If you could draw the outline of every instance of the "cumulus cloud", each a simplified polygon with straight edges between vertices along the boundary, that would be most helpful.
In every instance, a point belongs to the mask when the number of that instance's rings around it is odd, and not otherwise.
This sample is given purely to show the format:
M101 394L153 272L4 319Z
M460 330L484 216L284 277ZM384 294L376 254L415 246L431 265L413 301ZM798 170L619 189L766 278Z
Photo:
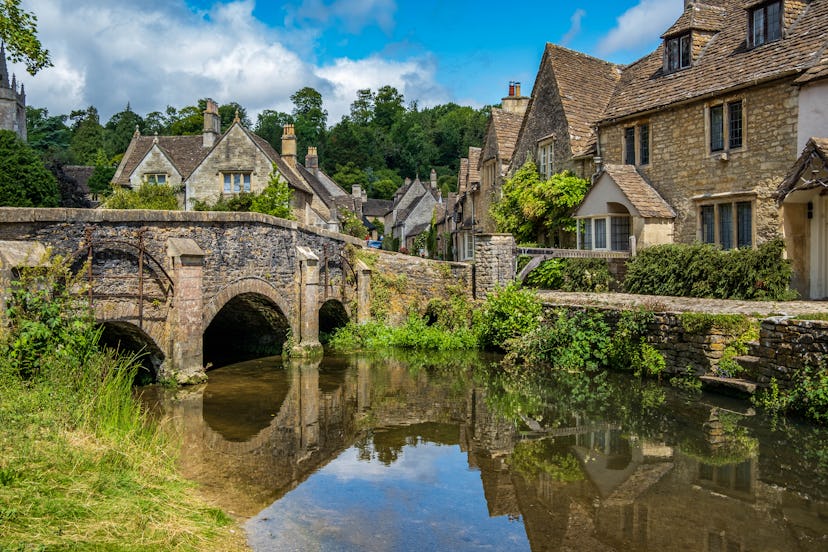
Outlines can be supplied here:
M299 7L294 10L288 8L288 23L312 23L325 25L340 24L349 32L355 34L370 26L376 25L389 36L395 25L394 15L396 11L396 0L335 0L328 2L321 0L303 0Z
M268 27L254 17L255 0L231 0L214 4L209 10L196 12L188 8L182 0L146 0L139 3L128 0L29 0L26 7L37 14L41 41L51 50L54 66L31 78L20 65L13 68L26 87L29 105L48 108L53 115L95 104L104 122L128 103L139 114L172 106L194 105L199 98L212 97L220 103L235 101L246 107L253 120L262 109L292 110L289 95L307 85L321 92L332 124L347 112L357 89L392 84L408 97L415 97L421 91L441 92L434 84L435 70L428 57L399 61L382 60L375 57L358 60L343 58L332 65L320 66L310 57L300 52L294 36L289 39L285 31ZM367 11L372 6L394 4L386 0L349 0L332 4L348 4Z
M648 45L677 19L681 14L683 7L682 3L677 1L651 0L641 0L638 4L629 9L617 18L616 25L599 43L596 49L598 55L605 56L618 52L635 50Z
M571 22L569 30L565 33L561 39L561 44L565 46L581 32L581 23L583 18L586 14L585 10L578 8L573 14L570 20Z

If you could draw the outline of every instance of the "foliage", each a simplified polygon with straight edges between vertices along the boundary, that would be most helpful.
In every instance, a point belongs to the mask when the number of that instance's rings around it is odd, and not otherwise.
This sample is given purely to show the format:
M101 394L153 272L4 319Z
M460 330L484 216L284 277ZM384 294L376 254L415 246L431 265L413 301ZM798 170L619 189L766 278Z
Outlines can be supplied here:
M665 358L646 341L650 325L656 320L652 312L643 310L622 311L613 333L608 356L609 364L612 368L624 371L628 370L633 372L636 377L649 376L659 376L666 368Z
M567 263L564 259L550 259L543 262L528 274L524 282L527 286L552 290L561 289L563 282L564 265Z
M295 219L291 206L293 195L293 191L285 180L281 176L275 164L274 164L271 171L268 184L262 192L253 198L250 207L250 211L262 213L285 219L291 220Z
M504 349L508 340L518 337L531 331L538 327L541 318L542 304L536 295L530 290L521 288L518 284L513 283L488 295L485 302L477 314L477 318L474 323L479 330L480 346L485 349Z
M477 345L476 334L469 328L448 330L437 325L429 325L426 319L411 312L404 325L397 327L392 327L381 321L372 321L365 324L356 324L351 322L337 330L328 342L329 347L338 351L349 351L395 347L420 350L474 350Z
M563 281L562 288L564 291L579 292L608 292L615 282L614 278L610 273L607 261L600 259L588 259L574 258L572 259L567 259L563 271Z
M112 190L112 181L116 171L116 167L101 165L97 165L87 184L90 192L97 195L108 195Z
M3 0L0 4L0 42L5 45L8 55L12 62L22 62L26 64L27 70L31 75L35 75L38 71L52 65L49 51L43 48L37 36L37 16L20 8L21 0Z
M575 230L574 220L570 215L572 211L584 198L589 185L588 181L567 172L554 175L547 180L541 180L534 163L530 158L512 177L503 183L502 198L491 206L491 214L496 224L498 231L512 233L518 242L535 241L555 246L563 245L567 235Z
M221 193L217 200L212 204L204 200L196 200L193 205L193 210L198 211L250 212L255 195L246 191L226 197Z
M461 285L448 285L446 289L447 299L433 298L426 305L425 315L432 324L450 331L471 327L473 320L473 306Z
M675 375L669 379L669 383L672 387L696 393L701 393L702 387L701 380L696 375L691 367L687 367L684 371Z
M136 189L131 189L120 187L115 187L112 192L105 200L101 206L108 209L139 209L162 210L179 210L178 200L174 189L164 184L143 183Z
M53 174L47 170L38 154L17 136L14 132L6 130L0 130L0 205L16 207L57 207L60 199L57 182Z
M71 129L66 125L67 115L50 116L47 108L35 108L27 105L26 109L27 131L27 139L29 146L36 150L45 162L68 163L70 159L68 149L72 134Z
M367 192L368 180L368 175L353 162L350 161L344 165L337 165L337 170L332 177L334 181L347 191L351 191L354 186L359 186Z
M98 151L104 151L104 129L100 124L98 111L94 106L90 106L86 109L73 111L69 118L73 120L72 135L70 140L69 151L74 162L81 165L95 165L98 158Z
M713 329L729 335L740 335L749 330L752 326L752 322L750 318L742 314L719 314L703 313L683 312L679 317L684 331L690 334L700 335L707 334Z
M340 231L345 234L364 239L368 231L364 224L354 212L347 208L340 206L338 209L338 216L341 226Z
M293 94L290 98L294 105L293 114L297 144L297 154L301 160L306 153L309 146L318 146L322 143L327 127L327 111L322 108L323 102L321 94L311 87L305 87Z
M232 522L227 515L199 500L192 485L182 480L176 471L176 451L171 440L145 416L133 395L132 384L137 368L136 358L119 357L98 347L99 332L90 313L76 293L82 290L79 278L73 275L68 262L58 258L45 261L44 267L24 269L9 293L9 325L0 341L4 354L0 359L0 506L0 549L27 550L79 548L125 549L235 549L240 543L222 528Z
M735 358L749 353L749 343L759 341L759 324L753 320L750 327L741 334L724 349L722 356L715 370L715 374L722 377L735 377L744 369L736 362Z
M631 293L678 296L752 300L791 300L797 295L789 286L792 271L790 261L783 258L784 244L782 238L775 238L754 249L747 248L723 251L710 244L697 244L693 245L673 244L655 246L641 250L635 258L629 262L624 284L625 290Z
M803 415L816 422L823 424L828 424L828 370L824 359L816 365L807 366L794 374L789 387L781 388L773 377L768 388L760 390L753 398L754 403L776 414L783 414L789 411Z

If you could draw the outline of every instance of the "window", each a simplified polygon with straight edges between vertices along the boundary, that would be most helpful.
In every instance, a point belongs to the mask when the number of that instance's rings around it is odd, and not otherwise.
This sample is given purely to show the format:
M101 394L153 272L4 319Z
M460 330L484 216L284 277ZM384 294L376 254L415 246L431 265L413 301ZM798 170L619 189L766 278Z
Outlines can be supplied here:
M584 239L583 243L584 245L584 249L589 250L593 249L592 244L592 238L593 234L592 229L592 219L588 219L584 221Z
M752 247L752 201L731 202L727 201L714 204L701 205L699 211L701 242L718 245L723 249Z
M251 192L251 186L250 173L235 172L223 173L224 181L224 193L230 193Z
M639 128L639 161L641 165L649 164L649 124L642 124Z
M781 1L777 0L751 10L749 17L749 22L748 45L751 47L756 47L769 42L775 41L780 39L782 35L782 9Z
M554 143L538 146L538 170L540 175L544 178L550 178L554 173Z
M158 185L167 183L167 175L163 173L149 173L144 175L145 177L145 181L150 184L154 184Z
M709 107L710 141L710 152L721 152L727 150L740 149L743 145L744 132L743 109L743 104L741 100L725 103Z
M627 251L630 247L630 217L624 216L620 217L616 216L611 218L611 249L614 251Z
M635 165L635 127L629 127L624 129L624 137L625 159L625 164L631 165Z
M607 249L607 238L606 234L607 220L604 218L595 218L594 221L594 249Z
M666 53L667 57L666 72L673 72L690 66L692 59L692 44L690 33L666 40Z

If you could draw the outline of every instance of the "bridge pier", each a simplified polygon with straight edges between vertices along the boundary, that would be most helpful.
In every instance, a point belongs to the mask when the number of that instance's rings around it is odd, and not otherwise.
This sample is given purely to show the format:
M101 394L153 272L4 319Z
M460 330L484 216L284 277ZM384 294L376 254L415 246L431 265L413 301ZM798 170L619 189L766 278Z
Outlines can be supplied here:
M167 321L169 338L165 353L166 359L160 370L159 379L172 380L181 384L196 383L206 379L203 363L203 332L202 324L203 302L203 268L205 252L191 239L183 238L169 238L167 242L167 253L171 260L174 292L170 313Z
M361 260L356 263L355 269L357 284L357 307L356 320L358 324L363 324L371 320L370 302L371 294L371 280L372 270Z
M309 248L302 246L297 246L297 259L299 263L299 306L298 313L299 319L298 323L299 333L297 337L296 344L290 354L297 356L314 356L322 353L322 346L319 340L319 258Z

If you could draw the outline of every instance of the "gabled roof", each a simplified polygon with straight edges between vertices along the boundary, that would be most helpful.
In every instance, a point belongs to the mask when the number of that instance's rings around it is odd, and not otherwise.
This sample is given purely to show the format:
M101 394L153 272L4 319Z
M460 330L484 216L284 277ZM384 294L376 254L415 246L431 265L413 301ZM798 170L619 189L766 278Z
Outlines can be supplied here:
M682 34L692 30L715 32L722 30L726 24L725 19L726 12L724 8L720 6L716 6L705 3L693 3L686 9L674 25L663 34L661 38L665 38Z
M603 166L602 171L597 178L601 178L601 174L606 174L616 185L633 206L642 218L676 218L676 213L672 208L662 197L644 178L633 165L618 165L608 164ZM588 197L595 188L593 187L587 195Z
M309 186L301 177L298 169L294 169L287 164L271 145L267 140L249 131L239 123L234 123L216 143L217 146L221 141L230 131L236 124L243 131L276 166L279 172L287 179L289 184L295 188L309 194L313 193ZM297 167L302 166L297 163Z
M468 158L469 162L468 173L468 183L480 183L479 162L482 149L478 147L469 147L469 154Z
M383 217L390 213L393 209L393 201L370 198L363 204L363 213L365 216L376 217Z
M793 192L807 190L820 187L828 189L828 142L828 138L811 137L797 160L777 190L777 201L780 206L787 196ZM817 174L823 174L821 179L812 174L808 174L809 178L805 178L805 173L808 169L817 170Z
M502 162L508 165L514 152L524 115L521 113L509 112L496 108L492 108L486 132L486 145L480 157L480 164L499 155ZM494 143L490 144L490 138L494 139Z
M793 23L787 27L784 38L750 49L746 45L747 13L743 0L716 0L724 11L726 24L708 43L690 67L670 74L663 74L663 43L652 53L624 69L621 78L602 120L612 120L663 107L676 103L802 73L822 62L824 49L828 43L828 0L812 0Z
M156 143L159 149L165 155L181 174L182 179L186 179L204 159L211 149L203 147L203 139L201 135L195 136L134 136L125 154L118 172L114 178L116 184L129 185L130 177L150 151Z

